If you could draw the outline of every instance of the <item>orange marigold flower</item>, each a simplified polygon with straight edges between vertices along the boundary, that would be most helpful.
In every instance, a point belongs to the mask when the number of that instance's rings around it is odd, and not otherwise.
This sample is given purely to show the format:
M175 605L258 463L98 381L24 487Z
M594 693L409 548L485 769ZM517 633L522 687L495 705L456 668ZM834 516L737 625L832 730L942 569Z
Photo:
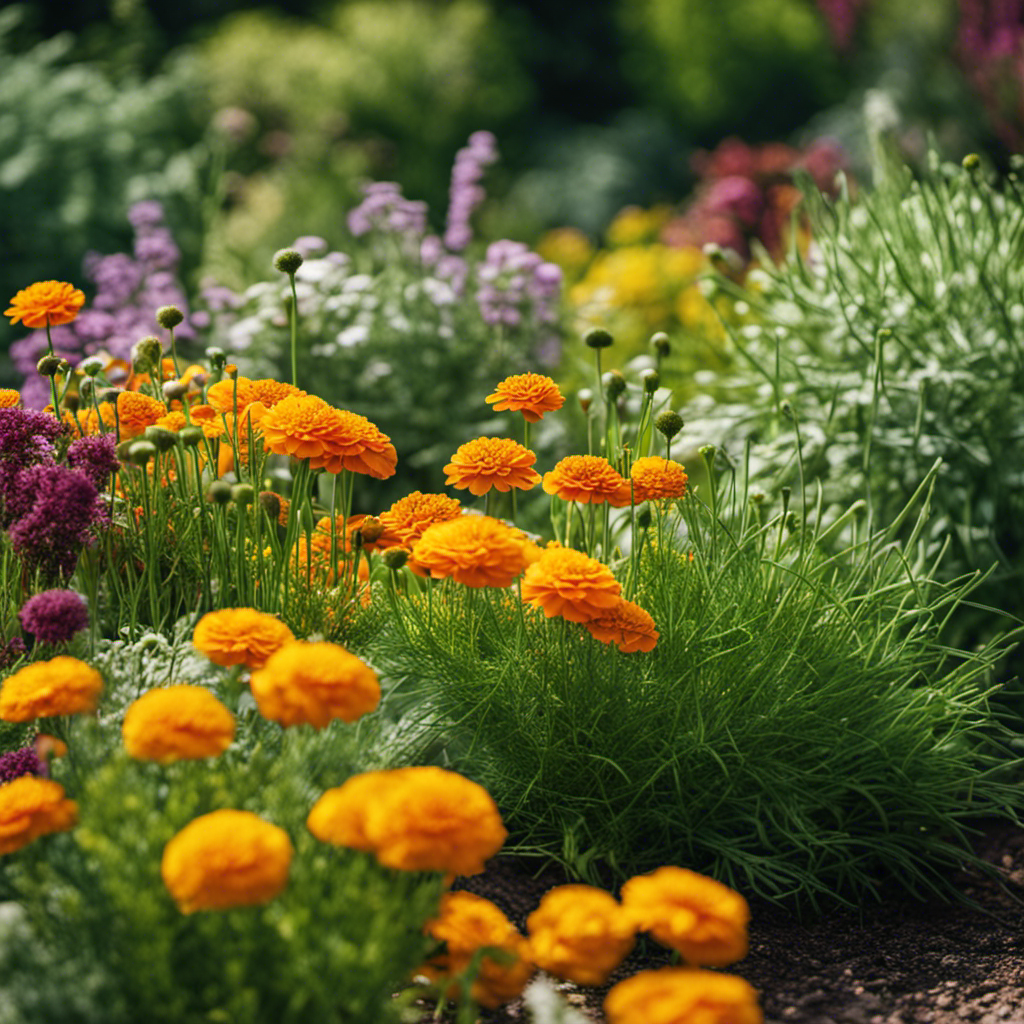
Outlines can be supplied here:
M291 396L282 400L266 413L261 422L266 448L275 453L308 460L311 468L323 468L333 474L345 469L383 479L394 475L397 455L390 439L365 417L349 411L336 409L314 396Z
M216 409L207 404L200 404L191 408L190 413L191 418L194 422L202 424L208 422L220 422L219 415Z
M306 395L306 392L289 383L278 381L271 378L266 378L250 381L257 400L269 409L287 397L297 397Z
M153 425L166 414L167 410L163 403L144 393L125 391L117 396L117 419L119 430L119 439L124 440L133 438L143 433L147 427Z
M4 388L0 388L0 408L12 408L21 405L21 397L20 392L14 389Z
M630 919L616 900L608 892L585 885L570 884L550 890L526 921L530 937L530 955L537 966L559 977L584 985L600 985L628 954L634 945L635 929Z
M655 647L659 636L653 619L649 613L634 603L621 598L619 602L596 617L583 623L585 629L600 642L617 644L619 650L625 653L640 651L649 652Z
M38 837L56 832L70 830L77 822L77 803L65 798L65 792L61 784L26 774L0 786L0 855L11 853L27 845Z
M544 552L539 559L527 567L522 583L522 599L542 609L547 617L561 616L573 622L585 622L598 617L618 605L622 588L607 566L581 552L566 548L552 548Z
M258 396L251 380L240 375L237 380L223 379L209 386L206 391L206 403L219 413L233 413L235 409L235 397L237 385L237 408L240 413L250 404L258 400Z
M173 432L178 432L186 426L188 422L183 412L175 410L167 413L159 418L154 425Z
M181 684L150 690L131 704L124 717L122 733L126 750L132 758L169 763L183 759L197 759L220 756L230 745L235 733L235 720L230 711L206 689L200 686Z
M561 459L551 471L545 474L543 480L543 490L564 500L585 503L608 503L615 507L622 507L630 504L630 485L603 457L588 455L575 455Z
M746 900L738 893L713 879L683 868L667 866L646 875L637 876L624 883L621 901L638 929L651 932L658 941L678 951L692 965L724 967L744 957L748 949L747 928L750 915Z
M633 494L636 503L651 500L679 498L685 494L688 478L683 465L672 460L657 456L649 456L637 459L631 466L630 475L633 482Z
M313 834L325 841L374 852L382 865L400 870L429 871L466 875L482 873L485 861L499 851L507 835L495 803L484 788L457 773L429 766L366 773L349 778L342 786L325 793L311 811L307 824Z
M294 850L288 833L248 811L218 810L195 819L173 837L165 847L161 864L161 873L164 883L182 912L188 915L198 910L221 909L266 903L280 893L286 884Z
M69 283L51 280L35 283L24 289L17 291L4 315L10 318L12 324L17 324L20 320L25 328L35 329L63 325L74 321L85 301L84 293Z
M366 772L352 776L341 786L326 791L315 804L307 819L307 827L314 836L324 842L359 850L373 852L377 844L366 834L366 817L368 807L377 802L394 786L400 784L402 769L396 770Z
M417 566L436 579L451 577L457 582L473 588L486 587L508 587L527 565L523 544L505 524L488 516L464 515L454 519L436 524L426 529L416 544L413 553Z
M378 706L381 694L377 676L364 662L338 645L326 642L313 643L296 642L287 644L269 658L264 666L252 675L250 683L252 694L263 716L284 726L309 724L316 728L324 728L335 718L351 723Z
M103 688L103 680L96 670L76 658L63 655L49 660L26 665L5 680L0 691L0 720L15 722L26 722L37 718L93 712Z
M252 608L243 607L220 610L206 614L197 623L193 636L193 646L215 663L226 667L241 664L250 669L261 668L269 657L286 643L296 639L289 627L275 617Z
M492 487L502 492L508 492L513 488L530 489L540 482L541 477L532 467L536 460L535 454L514 440L494 437L481 437L462 444L452 457L452 461L443 468L447 476L445 483L460 489L467 489L476 496L485 495Z
M396 785L384 791L379 800L367 807L365 833L373 843L378 859L384 866L407 871L434 871L462 875L478 874L484 870L484 862L499 851L507 835L495 802L483 787L459 774L436 767L428 766L402 769Z
M670 967L643 971L615 985L605 998L604 1009L608 1024L679 1024L698 1021L702 1024L763 1024L763 1014L758 1004L756 990L747 982L737 976L702 970Z
M538 422L546 412L558 410L564 405L564 398L554 380L549 377L533 373L527 373L507 377L497 385L494 393L486 397L485 401L494 405L495 411L521 411L528 422Z
M489 955L482 956L471 990L471 997L482 1006L493 1009L518 997L536 969L527 957L528 943L499 908L489 900L467 892L446 893L442 898L439 916L427 922L424 929L428 935L444 944L444 949L432 958L421 968L421 972L434 981L453 978L467 970L477 952L486 947L498 948L510 958L499 960ZM454 984L449 991L453 998L457 996L458 986Z
M389 510L379 516L389 534L396 538L399 543L410 545L418 540L429 526L457 518L463 513L460 501L443 494L427 493L415 491L392 504Z

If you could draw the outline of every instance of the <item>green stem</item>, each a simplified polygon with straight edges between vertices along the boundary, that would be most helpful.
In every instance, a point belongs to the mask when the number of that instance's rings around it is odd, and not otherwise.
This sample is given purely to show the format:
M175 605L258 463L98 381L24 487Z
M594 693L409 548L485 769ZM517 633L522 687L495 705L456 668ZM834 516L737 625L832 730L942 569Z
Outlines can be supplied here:
M292 384L297 387L297 296L294 272L289 274L292 298L290 313L290 343Z

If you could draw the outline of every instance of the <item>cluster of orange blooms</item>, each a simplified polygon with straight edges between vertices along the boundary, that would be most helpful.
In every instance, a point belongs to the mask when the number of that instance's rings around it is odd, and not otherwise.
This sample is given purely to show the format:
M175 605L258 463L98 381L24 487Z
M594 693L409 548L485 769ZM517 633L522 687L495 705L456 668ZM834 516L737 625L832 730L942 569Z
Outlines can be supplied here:
M443 899L439 916L427 924L427 933L445 945L423 968L424 975L438 982L463 972L482 948L495 948L504 954L500 959L484 954L472 988L473 999L491 1009L519 994L537 966L558 977L585 985L601 985L632 950L637 932L648 932L658 941L679 953L689 966L642 972L612 988L604 1004L610 1024L676 1024L701 1008L705 1015L694 1019L733 1024L759 1024L762 1018L754 989L740 978L698 969L730 964L746 955L749 911L741 895L709 878L681 868L664 866L651 874L632 878L622 888L621 903L607 892L585 885L563 885L549 891L526 921L528 937L521 934L494 903L467 892L448 893Z

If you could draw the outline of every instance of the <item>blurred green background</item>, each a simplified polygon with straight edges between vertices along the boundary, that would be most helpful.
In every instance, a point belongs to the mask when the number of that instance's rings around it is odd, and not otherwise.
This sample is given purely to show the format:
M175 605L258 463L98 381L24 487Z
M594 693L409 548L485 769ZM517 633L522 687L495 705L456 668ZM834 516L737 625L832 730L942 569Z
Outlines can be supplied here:
M239 289L263 275L270 253L301 234L317 234L336 246L344 237L344 216L366 178L398 180L407 196L427 201L435 229L446 205L452 157L474 129L495 132L503 160L488 175L488 202L479 216L484 235L535 241L548 229L572 225L598 245L616 212L628 205L684 204L699 178L696 155L734 137L756 145L782 140L800 148L823 136L837 140L853 173L867 175L871 118L916 160L932 135L952 158L976 148L1001 165L1018 144L1021 115L1021 4L1002 0L566 0L555 5L544 0L289 0L258 6L238 0L84 0L60 5L40 1L6 6L0 13L0 286L6 298L35 279L81 281L84 253L125 251L132 238L125 211L138 199L160 199L182 256L180 276L190 294L207 275ZM0 352L19 336L3 321ZM0 379L14 382L11 365L3 362Z

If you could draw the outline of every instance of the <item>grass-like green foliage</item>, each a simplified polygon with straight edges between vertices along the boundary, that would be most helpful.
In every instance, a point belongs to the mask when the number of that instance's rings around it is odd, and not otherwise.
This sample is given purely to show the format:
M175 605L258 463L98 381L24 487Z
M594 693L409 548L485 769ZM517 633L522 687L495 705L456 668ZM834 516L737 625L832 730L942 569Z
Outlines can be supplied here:
M325 788L341 784L358 764L358 727L336 724L320 733L307 728L282 730L250 710L239 714L239 734L233 747L217 761L186 761L166 766L132 761L120 748L120 731L107 705L126 689L134 689L142 667L127 651L121 678L112 673L99 720L79 719L73 726L69 757L54 762L54 775L80 804L80 823L73 833L48 836L3 859L0 876L0 1018L7 1024L50 1022L120 1024L198 1024L212 1021L291 1022L399 1021L410 997L397 997L429 950L421 925L435 913L442 888L440 876L384 870L370 854L333 848L315 839L304 825L307 813ZM288 886L265 906L181 915L159 875L164 845L196 816L223 807L251 810L287 830L295 847Z
M909 565L909 548L892 542L892 532L864 535L839 555L824 556L814 526L822 509L766 512L740 492L715 513L694 493L652 523L644 544L636 601L653 615L661 636L653 652L625 654L595 641L581 627L521 605L513 593L479 593L446 586L429 603L417 598L374 651L375 664L409 700L407 736L423 758L440 750L495 795L518 850L558 859L575 874L594 882L675 863L708 873L748 894L820 904L875 895L886 878L919 896L949 892L950 868L968 858L969 821L985 815L1015 815L1023 798L1006 773L1015 763L1006 732L992 722L987 695L996 647L965 654L942 646L941 626L973 583L935 584L926 567Z
M752 273L741 295L756 322L738 330L726 323L741 354L730 377L720 380L713 393L683 411L688 425L682 444L717 441L738 456L748 438L754 438L758 469L776 485L795 482L793 434L798 426L806 476L823 481L827 504L839 510L864 497L878 525L892 521L939 457L944 463L935 483L930 534L936 548L952 538L943 570L951 577L999 563L977 598L1020 615L1024 556L1024 500L1020 468L1024 461L1024 258L1024 193L1014 175L995 184L983 170L940 164L934 154L928 172L918 181L904 164L890 159L877 185L856 198L843 195L834 203L810 189L804 194L814 239L810 254ZM999 617L960 619L972 634L990 635Z

